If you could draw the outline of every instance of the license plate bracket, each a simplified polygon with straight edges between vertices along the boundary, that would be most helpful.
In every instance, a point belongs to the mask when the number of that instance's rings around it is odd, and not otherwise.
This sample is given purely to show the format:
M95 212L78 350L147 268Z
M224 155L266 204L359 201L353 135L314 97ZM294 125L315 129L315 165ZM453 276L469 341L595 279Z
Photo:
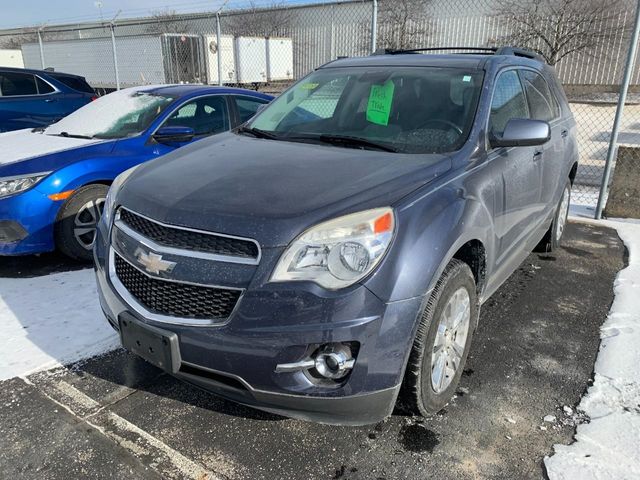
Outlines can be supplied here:
M133 353L139 356L150 363L170 373L177 373L181 364L178 339L177 334L143 323L132 316L127 314L121 314L118 318L121 342L124 348Z

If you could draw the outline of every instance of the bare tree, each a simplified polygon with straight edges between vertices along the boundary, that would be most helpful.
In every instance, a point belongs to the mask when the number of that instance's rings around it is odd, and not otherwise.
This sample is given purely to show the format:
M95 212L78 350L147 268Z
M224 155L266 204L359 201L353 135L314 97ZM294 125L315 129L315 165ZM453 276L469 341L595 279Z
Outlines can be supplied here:
M629 6L627 0L499 0L497 6L497 14L513 31L488 43L497 43L529 48L539 53L551 65L555 65L568 55L577 52L594 53L597 47L607 43L622 32L628 31L629 25L620 23L620 13Z
M38 42L37 33L33 31L29 31L23 30L24 33L16 34L9 35L0 37L0 48L5 49L21 49L22 44Z
M378 13L378 47L392 49L401 49L418 48L423 46L430 31L430 23L428 13L428 8L432 0L384 0L379 2Z
M151 18L153 22L148 25L146 29L148 33L160 34L165 33L186 33L188 30L188 24L184 20L184 18L174 10L164 9L166 10L157 10L151 12Z
M288 7L284 1L277 1L266 7L259 7L252 1L247 9L229 16L225 18L224 32L237 36L248 36L271 37L287 34L295 18L296 14L294 10Z
M5 49L21 49L23 44L34 43L39 43L37 29L28 27L20 29L20 33L13 33L9 35L0 35L0 48ZM55 31L42 30L41 34L43 43L67 38L63 32Z

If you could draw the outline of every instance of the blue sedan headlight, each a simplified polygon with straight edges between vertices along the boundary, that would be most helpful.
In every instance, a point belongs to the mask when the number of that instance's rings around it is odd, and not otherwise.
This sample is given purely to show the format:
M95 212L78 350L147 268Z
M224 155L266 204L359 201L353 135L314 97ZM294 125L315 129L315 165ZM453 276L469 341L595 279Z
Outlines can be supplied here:
M0 178L0 198L2 198L28 190L48 175L50 172L35 173L37 174L24 175L12 177Z

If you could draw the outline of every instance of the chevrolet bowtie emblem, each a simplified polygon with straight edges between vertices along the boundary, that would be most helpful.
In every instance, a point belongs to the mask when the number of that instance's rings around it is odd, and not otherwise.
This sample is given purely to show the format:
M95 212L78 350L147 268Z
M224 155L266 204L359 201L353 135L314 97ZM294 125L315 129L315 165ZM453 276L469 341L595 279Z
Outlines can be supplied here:
M135 254L138 263L144 267L146 271L152 274L160 274L161 272L166 273L171 272L176 265L176 262L174 262L163 260L162 255L151 252L148 253L139 248L138 248Z

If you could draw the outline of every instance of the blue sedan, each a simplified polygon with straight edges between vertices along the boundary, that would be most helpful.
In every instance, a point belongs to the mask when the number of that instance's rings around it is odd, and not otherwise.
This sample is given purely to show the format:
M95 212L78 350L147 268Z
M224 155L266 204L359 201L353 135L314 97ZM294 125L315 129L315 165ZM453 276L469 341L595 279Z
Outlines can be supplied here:
M249 90L190 85L136 87L112 93L90 103L47 128L0 133L0 255L19 255L40 253L58 249L70 257L89 261L94 240L96 225L101 215L105 197L110 184L118 174L143 162L156 158L193 141L229 130L251 118L260 107L272 100L270 96Z
M45 126L51 124L97 98L93 89L89 86L84 77L65 73L39 70L0 67L0 132Z

